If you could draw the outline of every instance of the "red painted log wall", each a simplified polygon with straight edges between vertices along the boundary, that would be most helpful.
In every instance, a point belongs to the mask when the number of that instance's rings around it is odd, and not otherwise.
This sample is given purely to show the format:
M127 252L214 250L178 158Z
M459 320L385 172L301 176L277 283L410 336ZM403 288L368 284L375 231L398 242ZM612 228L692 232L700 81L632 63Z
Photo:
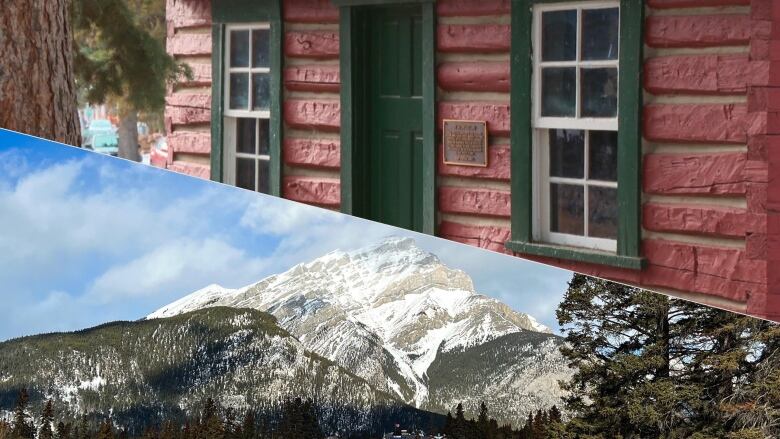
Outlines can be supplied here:
M439 25L437 35L437 47L439 51L447 53L494 53L507 52L510 47L511 34L509 25L486 25L480 24L458 25Z
M438 171L439 175L491 180L510 181L510 147L507 145L494 145L488 149L488 166L484 167L478 166L464 166L444 163L442 151L442 147L439 148L438 155L439 160L438 167Z
M642 253L647 258L647 268L639 271L520 255L566 268L644 286L699 293L730 301L732 308L780 319L780 270L768 273L767 265L780 260L780 210L780 191L771 184L780 180L780 30L780 2L769 0L647 0L645 31L646 55L643 86L649 98L642 111L645 148L642 169L644 203ZM509 102L510 0L438 0L436 8L439 19L437 38L438 63L436 70L438 91L437 122L450 118L488 121L489 136L488 167L447 166L437 150L439 236L504 253L504 242L510 238L510 193ZM283 195L287 198L333 208L339 205L340 128L338 10L329 0L283 0L283 15L287 29L284 40L284 168ZM209 147L207 132L201 128L209 123L209 100L195 92L189 99L173 93L166 102L166 123L174 132L168 137L173 150L188 154L207 154ZM209 0L168 0L169 51L178 56L209 56L211 48L210 32L185 33L210 24ZM199 61L188 87L203 87L211 82L210 66ZM207 166L189 163L171 163L171 168L207 177Z
M340 76L338 66L332 65L308 65L306 66L297 66L285 68L283 77L284 85L287 90L314 92L328 92L337 93L340 88Z
M211 137L209 131L205 129L211 122L211 94L209 89L212 81L212 72L210 58L212 48L211 31L211 2L207 0L166 0L166 13L167 50L173 56L188 63L192 72L192 78L180 81L170 92L165 101L164 120L167 134L168 152L166 167L171 170L203 178L210 179L210 167L207 163L211 150Z
M338 93L340 89L340 75L338 62L339 48L338 30L334 28L339 20L339 9L329 0L285 0L283 4L283 15L286 29L284 51L286 61L283 76L285 95L283 107L285 126L283 136L282 154L284 178L282 194L285 198L330 208L337 208L340 203L339 169L340 165L340 143L338 139L340 124L340 105Z
M767 217L766 225L767 229L766 237L753 240L756 244L750 249L759 251L761 256L766 258L767 266L774 268L779 266L780 260L780 197L780 137L773 133L780 133L780 118L767 100L756 103L749 102L749 106L759 112L767 115L767 135L756 134L749 146L759 145L758 150L751 158L763 160L767 167L767 183L755 183L750 186L758 196L748 198L748 209L766 209ZM767 87L767 93L773 92L780 83L780 7L780 2L769 0L753 0L751 7L753 21L771 24L769 33L762 35L754 35L751 44L751 55L768 64L766 81L760 84ZM764 309L769 317L780 320L780 270L772 269L767 274L768 291L766 295L751 298L751 305L757 309ZM764 189L756 190L756 186Z
M692 154L682 153L658 154L648 154L644 156L644 167L643 171L644 187L644 192L652 194L673 195L744 195L746 191L746 183L743 175L746 161L746 154L738 152L713 154L703 153Z
M746 106L739 104L670 104L666 105L649 105L645 106L643 117L644 132L647 139L652 141L671 142L696 142L746 144L749 131L760 129L761 121L748 114Z
M283 105L284 120L288 126L301 129L319 129L325 131L338 131L340 124L340 105L339 101L333 100L293 100L287 99Z
M338 180L317 178L291 176L283 178L283 197L294 200L325 207L338 207L340 203L340 185Z
M510 71L509 62L486 62L456 62L440 64L437 70L437 85L445 90L466 91L503 92L508 93L510 90Z
M337 7L333 4L331 0L284 0L283 5L283 17L286 22L303 23L337 23L339 19L339 12Z
M290 31L285 34L284 45L285 56L297 58L333 59L338 57L339 49L339 40L337 32L327 31Z
M437 0L437 13L439 17L462 16L479 16L500 15L509 14L511 11L511 0L482 0L478 1L470 0Z
M644 67L644 86L647 91L654 94L745 94L752 78L754 69L761 67L750 60L748 55L732 55L666 56L648 59Z
M744 14L722 14L717 15L704 15L652 16L648 17L646 23L646 43L652 47L711 47L744 45L749 43L751 34L751 21L749 16Z
M338 169L340 165L340 142L337 140L328 141L308 139L292 139L284 139L283 151L284 163L288 165L305 167Z

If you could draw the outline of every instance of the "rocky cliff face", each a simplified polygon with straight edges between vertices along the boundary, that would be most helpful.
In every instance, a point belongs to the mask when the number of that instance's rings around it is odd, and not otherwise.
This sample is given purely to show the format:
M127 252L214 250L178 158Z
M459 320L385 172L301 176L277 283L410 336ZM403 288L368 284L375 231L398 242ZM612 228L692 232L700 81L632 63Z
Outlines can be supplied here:
M368 382L372 387L421 408L445 412L462 400L468 412L474 412L480 401L489 401L491 414L501 421L514 422L524 419L529 411L560 403L559 379L567 379L571 374L558 350L562 340L530 316L513 310L501 302L477 293L469 276L465 272L447 267L436 256L417 247L412 239L391 238L373 246L350 252L336 251L235 291L212 284L150 314L149 319L169 317L190 311L217 306L250 308L269 312L309 350L329 359Z

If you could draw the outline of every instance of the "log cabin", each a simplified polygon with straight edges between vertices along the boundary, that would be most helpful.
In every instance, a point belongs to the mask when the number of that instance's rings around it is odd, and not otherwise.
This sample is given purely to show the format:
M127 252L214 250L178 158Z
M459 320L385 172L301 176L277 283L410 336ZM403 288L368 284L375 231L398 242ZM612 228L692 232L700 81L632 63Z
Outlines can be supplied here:
M780 215L780 72L780 1L764 0L167 0L167 51L192 67L192 77L169 88L164 116L169 144L168 169L350 214L764 318L780 320L780 268ZM468 154L479 142L458 142L444 131L445 121L456 127L481 122L485 147L481 154ZM447 160L449 151L466 151L459 160Z

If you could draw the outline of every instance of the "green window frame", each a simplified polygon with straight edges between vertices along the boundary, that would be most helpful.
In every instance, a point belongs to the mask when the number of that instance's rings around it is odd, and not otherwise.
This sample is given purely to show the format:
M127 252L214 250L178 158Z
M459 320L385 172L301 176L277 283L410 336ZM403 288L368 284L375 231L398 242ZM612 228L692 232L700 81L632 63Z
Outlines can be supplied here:
M270 91L268 123L268 194L281 196L281 148L283 127L282 110L282 78L283 58L282 53L283 31L283 22L281 18L281 0L221 0L212 2L212 97L211 120L211 180L225 183L227 164L225 158L230 152L226 150L225 140L226 100L226 53L229 35L228 29L232 27L244 27L258 23L270 25L269 57ZM256 151L254 155L260 157L260 153ZM258 121L267 120L262 116ZM236 156L234 151L231 157Z
M512 110L510 142L511 146L511 184L512 196L511 239L505 244L509 250L526 254L640 270L645 265L641 253L641 125L642 94L641 87L642 50L642 32L645 1L619 0L620 13L619 36L620 53L618 63L619 69L617 131L617 185L618 227L614 252L545 242L535 237L535 219L537 215L534 191L535 163L540 158L534 157L535 118L534 97L536 92L534 82L534 6L552 4L575 7L600 3L592 1L530 0L512 0L511 82L512 86L510 101Z

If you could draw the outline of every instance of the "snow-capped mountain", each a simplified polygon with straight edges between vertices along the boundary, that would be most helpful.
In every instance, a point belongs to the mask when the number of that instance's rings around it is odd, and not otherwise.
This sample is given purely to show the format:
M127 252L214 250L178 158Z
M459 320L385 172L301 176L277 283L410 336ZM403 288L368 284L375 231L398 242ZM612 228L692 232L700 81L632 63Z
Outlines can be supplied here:
M523 420L529 411L561 403L557 381L571 375L558 350L562 340L528 314L518 313L499 301L477 293L469 276L462 271L447 267L434 255L421 249L410 238L390 238L375 245L353 251L335 251L254 284L234 290L212 284L150 314L147 319L164 318L199 309L216 306L257 309L273 314L284 328L300 340L306 348L331 360L370 383L376 389L390 393L417 407L445 411L461 401L469 411L474 411L480 402L502 400L501 406L491 407L491 414L509 422ZM450 379L464 373L465 381L454 382Z
M165 319L110 323L76 332L37 335L0 343L0 412L12 410L19 388L28 388L36 414L47 399L54 401L56 410L72 417L87 415L111 416L115 421L140 433L146 426L157 425L165 420L178 420L198 414L206 398L214 398L220 405L240 411L251 410L268 414L285 398L310 398L316 401L318 414L325 430L348 429L352 431L373 430L384 413L426 420L426 413L406 407L392 395L376 390L365 381L327 359L309 351L294 337L278 325L274 317L257 310L211 307Z

